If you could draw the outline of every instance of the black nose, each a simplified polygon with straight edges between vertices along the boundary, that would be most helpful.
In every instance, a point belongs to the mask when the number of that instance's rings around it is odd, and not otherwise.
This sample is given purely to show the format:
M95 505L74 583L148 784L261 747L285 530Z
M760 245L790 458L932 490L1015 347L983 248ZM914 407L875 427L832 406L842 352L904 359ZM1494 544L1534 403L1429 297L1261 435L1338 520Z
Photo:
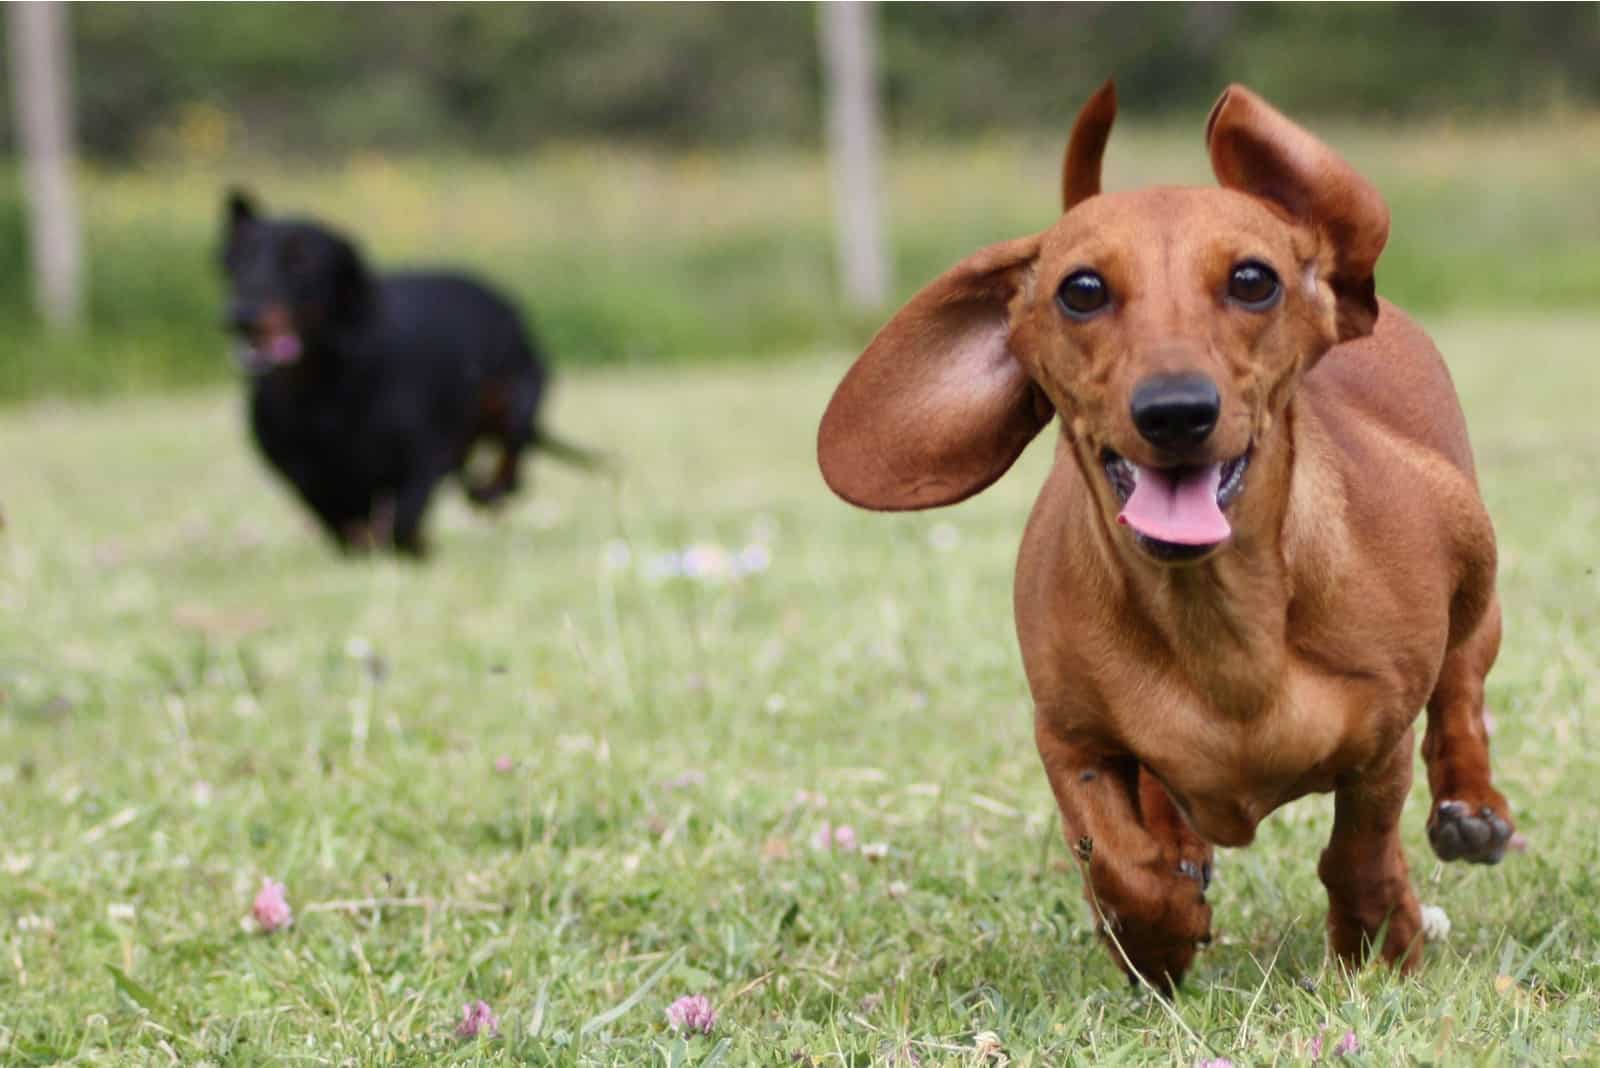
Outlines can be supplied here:
M1142 436L1152 444L1164 449L1178 449L1196 447L1205 440L1217 423L1221 405L1219 393L1213 381L1203 374L1184 373L1156 375L1145 379L1134 388L1130 406L1132 419Z

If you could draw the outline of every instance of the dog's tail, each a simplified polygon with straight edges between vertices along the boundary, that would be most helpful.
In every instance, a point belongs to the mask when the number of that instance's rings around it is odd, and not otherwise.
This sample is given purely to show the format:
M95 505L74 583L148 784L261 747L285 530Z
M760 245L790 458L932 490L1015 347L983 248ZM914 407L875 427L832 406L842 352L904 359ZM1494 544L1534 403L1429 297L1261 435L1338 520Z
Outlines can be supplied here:
M567 441L541 427L535 427L530 443L532 448L584 471L608 474L615 474L615 464L608 455Z

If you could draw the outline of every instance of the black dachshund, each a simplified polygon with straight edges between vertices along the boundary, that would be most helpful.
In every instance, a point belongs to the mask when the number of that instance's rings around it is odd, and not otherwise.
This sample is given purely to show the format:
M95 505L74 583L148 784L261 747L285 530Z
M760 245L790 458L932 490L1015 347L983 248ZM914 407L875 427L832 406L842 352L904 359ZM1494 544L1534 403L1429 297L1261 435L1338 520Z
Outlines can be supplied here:
M231 287L227 326L237 335L237 358L250 377L250 417L256 440L269 462L294 486L335 541L346 550L386 545L415 556L424 551L421 527L428 500L440 479L459 471L471 501L486 507L517 489L520 454L531 445L581 465L593 465L594 456L542 433L536 418L549 374L523 322L510 304L484 286L457 274L426 272L373 275L350 240L312 221L263 217L251 197L236 190L227 196L223 266ZM481 441L496 442L501 452L492 476L475 483L464 471L473 447Z

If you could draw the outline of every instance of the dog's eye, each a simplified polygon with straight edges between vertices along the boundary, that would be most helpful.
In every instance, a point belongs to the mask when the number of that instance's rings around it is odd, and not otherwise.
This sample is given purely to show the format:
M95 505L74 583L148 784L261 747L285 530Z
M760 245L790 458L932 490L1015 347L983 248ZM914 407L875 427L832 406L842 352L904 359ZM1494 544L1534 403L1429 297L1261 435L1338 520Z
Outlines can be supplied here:
M1269 267L1257 261L1246 261L1232 268L1228 286L1228 296L1234 301L1250 310L1257 311L1265 310L1275 303L1281 292L1281 287L1276 273Z
M1070 275L1060 284L1056 299L1067 315L1075 319L1085 319L1104 309L1110 302L1109 290L1103 278L1095 271L1084 269Z

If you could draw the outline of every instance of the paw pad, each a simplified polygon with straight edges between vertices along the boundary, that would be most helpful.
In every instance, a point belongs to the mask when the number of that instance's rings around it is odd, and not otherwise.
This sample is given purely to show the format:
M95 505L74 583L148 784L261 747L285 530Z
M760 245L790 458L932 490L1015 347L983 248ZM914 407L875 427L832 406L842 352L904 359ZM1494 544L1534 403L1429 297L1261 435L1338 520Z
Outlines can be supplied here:
M1428 826L1429 840L1436 854L1444 861L1463 860L1475 863L1497 864L1503 856L1512 834L1511 823L1497 815L1489 806L1482 806L1474 813L1464 801L1448 800L1439 804Z

